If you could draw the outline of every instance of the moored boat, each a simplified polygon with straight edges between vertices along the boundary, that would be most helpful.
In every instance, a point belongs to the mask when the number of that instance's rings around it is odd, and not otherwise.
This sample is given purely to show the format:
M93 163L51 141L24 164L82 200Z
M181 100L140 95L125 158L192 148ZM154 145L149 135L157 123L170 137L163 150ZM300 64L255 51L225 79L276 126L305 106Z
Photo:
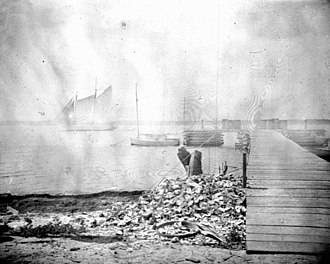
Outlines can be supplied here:
M180 145L180 140L177 138L170 138L165 134L140 134L139 127L138 103L137 88L137 83L136 85L136 105L137 125L137 129L138 135L136 138L132 138L130 139L131 143L131 145L144 146L175 146Z
M135 138L131 138L131 145L146 146L176 146L180 145L180 140L175 138L159 137L161 138L154 137L154 135L151 137L143 137L142 135L139 137Z
M110 124L72 124L67 127L66 131L111 131L117 128L118 127L114 124L108 123Z

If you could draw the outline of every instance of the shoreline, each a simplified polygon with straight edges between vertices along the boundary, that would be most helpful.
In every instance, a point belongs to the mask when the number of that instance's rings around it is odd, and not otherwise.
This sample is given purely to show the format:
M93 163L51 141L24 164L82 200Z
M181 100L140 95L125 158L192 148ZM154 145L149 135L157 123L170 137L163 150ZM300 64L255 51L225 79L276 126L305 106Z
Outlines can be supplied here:
M246 209L245 192L242 187L240 174L234 173L226 175L202 175L190 176L183 179L167 179L161 182L153 189L147 192L104 192L92 195L74 196L55 196L45 195L13 196L8 195L1 200L1 229L3 235L17 235L25 237L47 237L51 235L76 235L81 233L105 235L110 231L116 235L120 231L125 238L133 240L140 239L154 239L158 241L177 241L184 238L186 243L191 244L199 242L206 245L217 245L226 248L244 248L245 234L245 215ZM194 237L200 233L202 238ZM193 231L193 237L187 235Z
M8 205L21 213L33 212L34 213L42 213L46 211L50 211L58 213L60 212L85 211L92 211L105 209L109 203L120 201L132 200L136 199L146 191L105 191L90 194L72 195L31 194L23 195L0 194L0 205L4 211L4 206Z
M20 195L18 194L4 193L0 193L0 204L2 200L3 199L7 199L7 197L10 197L14 199L35 198L62 198L66 197L75 198L89 198L103 196L116 196L121 195L119 196L131 195L135 195L135 194L139 195L149 190L143 190L123 191L117 191L109 190L107 191L97 192L93 193L79 194L60 194L38 193L24 194Z

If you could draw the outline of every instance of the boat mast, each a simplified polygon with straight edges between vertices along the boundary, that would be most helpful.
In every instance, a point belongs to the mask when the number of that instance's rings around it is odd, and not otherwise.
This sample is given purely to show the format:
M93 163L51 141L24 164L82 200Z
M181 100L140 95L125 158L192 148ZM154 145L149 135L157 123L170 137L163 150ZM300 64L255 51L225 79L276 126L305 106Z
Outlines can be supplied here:
M74 124L78 123L77 122L77 118L76 107L77 103L78 91L77 91L75 96L74 105Z
M185 108L186 100L184 96L183 109L183 129L185 129Z
M220 12L219 3L217 6L218 10L217 23L217 65L216 72L217 70L216 87L216 129L218 129L218 97L219 79L219 45L220 31L219 26L220 28Z
M97 75L95 78L95 90L94 99L93 108L93 112L92 121L94 125L95 108L96 104L97 89Z
M137 82L136 85L136 111L137 121L137 125L138 139L140 134L139 131L139 123L138 108L138 101L137 86Z

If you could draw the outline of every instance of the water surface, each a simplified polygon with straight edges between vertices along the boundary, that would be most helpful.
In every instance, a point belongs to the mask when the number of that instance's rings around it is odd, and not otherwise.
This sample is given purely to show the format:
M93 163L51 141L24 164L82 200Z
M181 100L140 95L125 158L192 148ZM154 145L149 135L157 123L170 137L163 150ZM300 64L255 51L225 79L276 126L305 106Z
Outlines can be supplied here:
M59 194L75 194L99 192L109 190L119 191L126 190L143 190L151 188L164 178L175 178L184 176L185 172L177 156L178 147L149 147L131 146L128 138L136 136L135 127L122 126L113 131L66 131L61 126L31 125L11 125L9 126L0 126L0 193L10 192L16 194L42 193ZM228 164L234 167L241 167L241 153L232 148L236 135L230 133L225 136L226 146L219 148L186 148L190 151L197 149L203 152L203 172L208 173L216 173L220 163L226 160ZM167 127L161 131L178 135L182 129L178 127ZM160 129L141 127L142 132L149 133L159 132Z

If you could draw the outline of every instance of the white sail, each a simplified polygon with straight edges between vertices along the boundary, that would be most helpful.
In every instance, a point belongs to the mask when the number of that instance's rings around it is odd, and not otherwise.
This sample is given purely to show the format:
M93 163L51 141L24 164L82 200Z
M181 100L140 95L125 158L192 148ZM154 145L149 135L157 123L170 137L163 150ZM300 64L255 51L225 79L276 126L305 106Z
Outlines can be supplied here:
M114 117L112 109L112 102L111 104L112 98L112 88L111 86L109 87L103 91L103 93L99 95L96 99L95 103L94 116L94 122L97 123L106 123L110 122L114 120Z
M93 121L93 117L92 112L94 104L94 95L87 97L76 101L75 112L75 122L79 124L80 123L92 123Z
M114 118L111 101L112 97L112 87L110 86L102 92L99 96L93 95L77 100L71 99L63 109L62 112L64 119L71 123L73 122L77 124L88 124L92 123L99 124L112 122Z

